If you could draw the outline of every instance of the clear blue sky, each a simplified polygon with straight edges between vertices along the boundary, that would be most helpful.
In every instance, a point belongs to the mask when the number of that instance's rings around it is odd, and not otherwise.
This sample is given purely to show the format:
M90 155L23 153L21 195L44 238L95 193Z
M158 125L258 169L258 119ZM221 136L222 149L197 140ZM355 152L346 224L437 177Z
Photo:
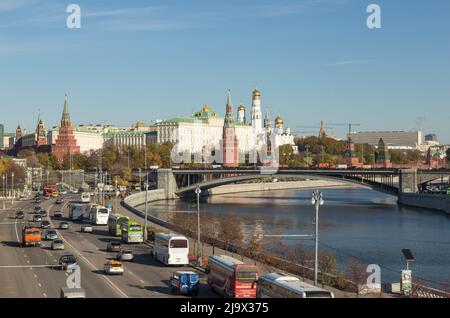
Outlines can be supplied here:
M110 123L129 126L133 121L163 119L178 115L189 115L207 101L215 111L224 114L227 88L231 89L235 109L240 100L250 109L251 92L256 81L262 92L263 111L269 109L272 120L279 112L293 131L298 126L318 126L321 119L327 122L361 122L360 130L402 130L419 129L436 133L441 141L450 143L450 2L446 0L369 0L188 0L141 1L97 0L0 0L0 120L11 132L19 122L28 129L34 129L38 108L47 126L55 125L61 117L64 93L68 91L72 120L76 123ZM380 4L382 11L382 30L369 30L366 26L366 6L371 3ZM71 3L80 4L82 12L82 29L69 31L66 26L66 7ZM333 131L342 137L347 129L339 128Z

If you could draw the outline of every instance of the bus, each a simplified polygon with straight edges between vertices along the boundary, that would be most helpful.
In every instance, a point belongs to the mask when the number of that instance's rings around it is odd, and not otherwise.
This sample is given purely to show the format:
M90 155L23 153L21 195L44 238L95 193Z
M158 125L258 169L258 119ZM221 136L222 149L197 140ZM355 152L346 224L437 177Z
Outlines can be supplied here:
M127 222L129 221L129 217L118 214L110 214L108 220L108 230L111 235L116 236L121 236L121 228L122 224Z
M109 209L103 206L96 205L96 206L91 207L90 212L90 219L92 224L97 225L107 225L108 223L109 213Z
M143 226L136 222L131 221L127 221L127 222L122 223L121 232L121 236L122 242L129 243L143 243Z
M57 185L55 184L53 185L47 185L43 190L43 195L47 197L56 197L58 196Z
M258 280L257 289L257 297L260 298L334 298L334 294L331 292L306 283L302 281L298 278L284 273L270 273L261 276Z
M81 202L86 203L90 203L90 201L91 197L89 192L82 192L81 197Z
M153 251L153 255L157 260L166 265L189 265L189 243L188 239L184 236L179 235L172 233L155 233L155 239Z
M210 256L208 260L208 265L206 269L207 277L207 281L210 288L225 297L238 298L255 298L256 296L258 276L258 268L253 264L246 264L241 261L226 255L222 255L218 256Z

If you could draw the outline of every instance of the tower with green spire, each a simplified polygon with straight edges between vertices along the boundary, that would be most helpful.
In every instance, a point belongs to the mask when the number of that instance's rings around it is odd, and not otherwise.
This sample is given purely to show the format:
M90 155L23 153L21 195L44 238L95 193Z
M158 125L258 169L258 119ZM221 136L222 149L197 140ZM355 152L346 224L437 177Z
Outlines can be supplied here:
M66 93L65 98L62 117L58 135L55 142L55 145L52 146L52 152L57 158L60 163L62 163L68 158L70 154L75 154L80 153L80 146L77 145L77 142L73 132L73 129L70 117L68 105L68 98Z
M231 95L230 90L228 90L228 95L226 107L226 114L224 119L222 147L223 159L223 167L238 167L238 142L237 138L236 127L232 112L232 108Z

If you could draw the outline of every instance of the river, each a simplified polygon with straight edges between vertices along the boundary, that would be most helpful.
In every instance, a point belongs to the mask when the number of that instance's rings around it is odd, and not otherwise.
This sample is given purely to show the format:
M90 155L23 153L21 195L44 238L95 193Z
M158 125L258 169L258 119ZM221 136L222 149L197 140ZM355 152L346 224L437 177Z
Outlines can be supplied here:
M398 282L400 278L400 270L406 267L401 249L410 248L416 260L410 264L413 274L427 280L430 285L436 286L440 283L450 283L450 217L439 211L430 211L397 206L396 197L363 188L341 188L337 189L322 189L325 204L320 207L319 224L319 250L326 251L335 255L340 266L350 257L356 257L367 263L381 265L382 282ZM285 234L313 234L314 209L311 203L311 190L280 190L269 192L253 192L211 196L201 202L201 213L224 215L233 214L244 217L243 228L248 237L256 228L262 229L265 234L277 233L281 230ZM151 214L164 219L167 215L167 211L196 211L195 202L177 200L154 202L150 208ZM291 239L284 243L295 244L299 241ZM311 241L303 239L305 245L313 246Z

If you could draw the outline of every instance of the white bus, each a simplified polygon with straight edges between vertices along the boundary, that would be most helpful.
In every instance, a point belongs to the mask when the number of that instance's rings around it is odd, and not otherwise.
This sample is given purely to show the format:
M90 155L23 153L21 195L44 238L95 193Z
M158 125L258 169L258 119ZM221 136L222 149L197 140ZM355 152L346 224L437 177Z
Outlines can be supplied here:
M90 211L90 219L92 224L97 225L107 225L108 223L109 213L110 213L109 209L103 206L93 206Z
M299 278L282 273L269 273L258 278L257 291L257 297L260 298L334 298L334 294L331 292L306 283L300 280Z
M183 236L171 233L155 233L155 241L153 251L153 256L162 263L166 265L188 265L189 263L188 252L189 254L189 242L187 238Z
M81 195L81 202L87 203L91 203L90 202L91 197L89 192L83 192Z

